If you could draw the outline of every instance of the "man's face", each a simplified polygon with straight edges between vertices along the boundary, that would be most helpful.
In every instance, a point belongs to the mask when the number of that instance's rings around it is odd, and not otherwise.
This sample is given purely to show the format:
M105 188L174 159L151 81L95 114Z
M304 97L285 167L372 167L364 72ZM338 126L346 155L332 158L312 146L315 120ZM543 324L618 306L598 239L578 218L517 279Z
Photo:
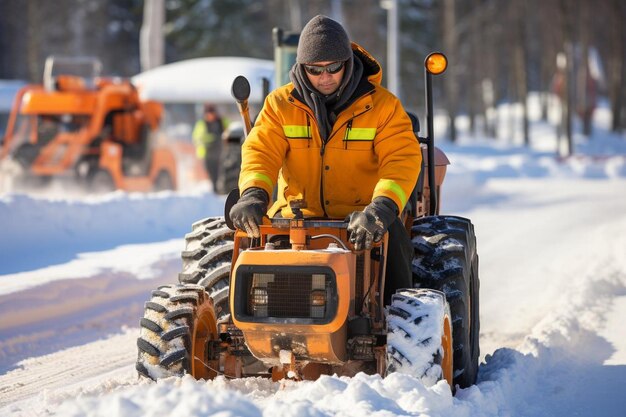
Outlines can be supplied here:
M215 120L216 119L216 115L214 110L209 110L211 111L205 111L205 120L209 121L210 122Z
M329 95L335 92L339 88L345 71L345 64L338 72L332 74L325 70L319 75L314 75L305 69L306 74L312 86L324 95ZM309 66L324 67L335 62L331 61L322 61L324 62L319 62L308 64Z

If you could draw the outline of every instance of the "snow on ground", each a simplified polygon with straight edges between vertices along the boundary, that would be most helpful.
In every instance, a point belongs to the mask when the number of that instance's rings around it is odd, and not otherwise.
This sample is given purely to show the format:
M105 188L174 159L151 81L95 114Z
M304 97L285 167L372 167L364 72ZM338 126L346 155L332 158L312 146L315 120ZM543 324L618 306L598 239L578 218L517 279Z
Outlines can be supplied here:
M262 379L195 381L190 377L165 379L156 383L138 379L133 368L136 354L137 325L151 288L176 280L183 237L192 222L204 216L221 214L223 199L210 193L139 195L115 194L84 199L30 197L16 194L0 197L0 415L31 416L364 416L624 416L626 399L621 392L626 382L626 222L626 138L607 134L605 113L597 113L598 130L591 142L577 137L576 146L581 156L569 159L555 158L554 128L548 123L532 123L536 141L530 150L519 146L519 137L508 141L462 139L458 145L441 144L451 161L443 195L444 212L471 218L477 229L481 284L481 365L478 384L452 395L446 382L427 388L418 380L406 375L341 377L327 376L313 382L273 382Z
M30 271L57 264L64 264L74 259L80 253L113 249L119 245L156 242L179 238L189 231L191 223L209 213L219 215L223 213L223 199L206 192L197 191L184 194L165 192L148 195L117 192L102 196L61 198L55 198L17 194L0 195L0 214L3 237L0 241L0 274Z

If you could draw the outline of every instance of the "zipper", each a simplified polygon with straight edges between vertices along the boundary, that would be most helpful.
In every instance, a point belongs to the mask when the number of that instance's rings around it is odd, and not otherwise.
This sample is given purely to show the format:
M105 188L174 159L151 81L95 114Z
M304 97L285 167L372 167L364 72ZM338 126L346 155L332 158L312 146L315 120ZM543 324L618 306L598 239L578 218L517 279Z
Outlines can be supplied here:
M325 167L324 161L325 147L327 143L331 140L334 135L332 132L326 141L322 140L320 151L321 161L320 194L320 199L321 207L326 218L328 217L326 210L326 205L324 197L324 191L323 187ZM372 109L372 106L367 106L365 110L352 116L349 120L345 122L336 129L334 129L336 134L344 125L347 125L346 137L344 137L344 142L347 149L347 136L348 132L352 127L352 123L354 119L366 113ZM310 115L308 106L304 107L296 104L296 100L291 97L290 103L304 111L307 116L307 128L310 129ZM362 96L363 97L373 94L374 90ZM309 143L313 136L309 133L310 138Z
M325 217L328 217L326 210L326 205L324 195L324 178L325 166L323 157L324 155L324 150L326 143L330 141L334 134L331 134L326 142L322 142L321 155L322 156L321 163L321 167L320 190L320 200L321 204ZM339 128L335 130L335 132L339 131L344 125L347 125L346 133L344 137L344 145L347 150L347 139L349 130L351 130L353 121L356 117L358 117L371 110L371 106L359 113L354 115L346 122L339 126Z
M368 112L373 108L370 106L363 111L359 113L355 114L347 121L340 125L338 129L334 129L335 133L332 133L330 137L329 135L328 141L329 141L333 138L336 133L338 131L345 125L350 124L350 128L351 128L351 124L354 119Z
M325 208L323 192L323 186L324 164L323 157L325 150L326 141L322 140L321 149L320 147L321 165L320 190L320 205L323 211L324 217L328 217ZM307 127L310 138L309 139L309 148L311 139L312 141L311 122L311 118L315 116L310 115L310 109L306 106L301 106L296 103L296 101L300 102L293 97L289 97L289 102L296 107L305 112L307 119Z
M307 142L308 146L306 147L310 148L312 138L312 134L311 127L310 117L308 113L306 113L307 123L307 132L308 140Z
M349 135L352 128L352 125L354 117L348 121L347 127L345 132L343 141L344 143L344 149L347 149L347 144Z

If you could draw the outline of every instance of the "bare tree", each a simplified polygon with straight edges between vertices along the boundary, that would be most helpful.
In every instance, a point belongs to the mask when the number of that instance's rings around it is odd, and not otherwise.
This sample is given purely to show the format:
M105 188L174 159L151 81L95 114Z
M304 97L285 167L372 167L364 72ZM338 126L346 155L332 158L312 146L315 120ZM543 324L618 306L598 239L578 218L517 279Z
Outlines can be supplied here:
M164 0L144 0L144 8L143 23L140 34L140 58L142 72L164 64L164 36L163 29L165 17Z
M562 34L562 26L559 6L555 0L536 0L533 6L537 9L538 27L538 56L535 58L539 60L539 83L538 87L541 94L541 116L543 120L547 120L550 94L553 90L556 71L556 61L557 53L561 51L563 42L561 38Z
M479 80L482 73L482 67L479 53L481 41L481 33L480 29L482 12L481 0L471 0L471 4L473 12L466 18L470 19L469 49L468 66L468 109L470 121L470 129L474 136L477 132L477 125L476 120L478 113L485 113L481 107L482 100L480 100L481 93Z
M526 2L516 2L512 8L514 12L514 16L516 39L514 45L515 50L514 54L516 89L517 94L522 106L522 121L523 141L526 146L530 145L529 123L528 116L528 46L526 38L526 25L527 23Z
M458 100L459 96L458 91L457 64L456 60L458 55L457 50L456 13L454 0L444 0L443 5L442 17L443 25L443 41L445 50L448 55L450 62L450 66L444 82L444 86L446 97L446 104L449 120L449 133L451 142L455 142L457 138L456 119L458 112Z
M608 56L608 90L612 113L612 131L619 132L625 127L623 118L624 108L624 103L626 92L626 30L624 26L624 21L626 18L626 6L622 0L611 0L610 5L610 17L609 15L610 29L609 39L610 47L610 52Z
M563 33L563 51L564 63L561 67L563 80L562 85L562 126L564 127L566 138L566 150L567 156L573 155L574 150L572 124L573 110L574 74L574 14L569 7L571 3L566 0L560 0L561 13L563 17L562 29Z
M589 56L590 40L591 22L589 17L591 13L591 6L588 0L578 0L579 4L578 24L576 25L579 29L578 31L580 38L580 59L577 71L576 78L577 110L582 119L583 125L583 134L587 137L591 135L593 110L595 106L595 97L592 97L591 85L592 79L589 73Z

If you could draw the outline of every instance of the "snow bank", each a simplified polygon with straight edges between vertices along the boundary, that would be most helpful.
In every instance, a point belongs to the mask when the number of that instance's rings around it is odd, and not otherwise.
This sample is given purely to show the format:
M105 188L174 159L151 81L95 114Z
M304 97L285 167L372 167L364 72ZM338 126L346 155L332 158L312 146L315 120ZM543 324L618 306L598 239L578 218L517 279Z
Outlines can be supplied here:
M163 242L131 245L122 245L110 250L95 252L78 253L75 258L67 263L40 268L33 271L21 272L1 276L4 281L0 287L0 296L14 293L45 284L53 281L89 278L104 274L121 276L125 274L139 280L158 278L167 264L176 262L180 271L180 254L184 247L184 242L180 237ZM4 312L0 305L0 313Z
M109 250L123 244L158 242L181 237L189 231L192 223L204 217L223 213L224 198L205 192L182 194L166 192L145 195L117 192L102 196L79 199L34 197L21 194L9 194L0 197L0 275L32 270L46 266L64 263L75 259L78 253Z

